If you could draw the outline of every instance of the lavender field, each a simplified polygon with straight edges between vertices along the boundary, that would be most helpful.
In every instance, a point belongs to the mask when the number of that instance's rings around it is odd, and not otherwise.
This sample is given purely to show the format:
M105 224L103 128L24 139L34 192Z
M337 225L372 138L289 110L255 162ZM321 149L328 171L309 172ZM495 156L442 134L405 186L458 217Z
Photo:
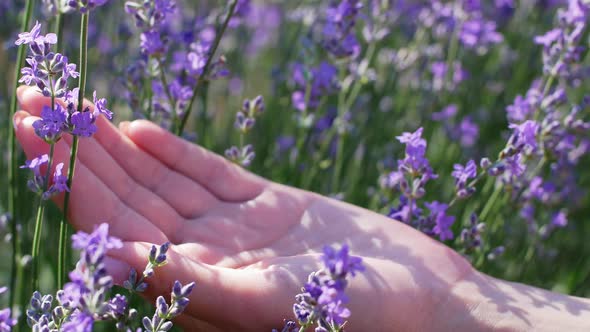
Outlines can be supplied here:
M586 0L303 0L299 1L273 0L2 0L0 4L0 150L0 228L1 236L0 287L0 331L215 331L219 330L334 331L410 330L398 320L390 328L367 327L354 297L376 269L374 259L408 265L392 243L367 221L348 233L343 231L356 212L346 202L368 210L366 214L400 227L399 237L419 231L404 249L410 256L416 248L434 277L452 254L486 275L576 297L590 297L590 28L590 2ZM240 307L223 309L236 301L217 300L211 285L239 284L240 272L267 268L277 264L288 281L284 297L269 298L269 309L242 319ZM341 212L314 219L310 195L290 186L329 197L324 203ZM210 224L206 230L175 228L185 221ZM161 160L174 176L162 176L151 160ZM125 261L123 278L113 270L113 258ZM277 277L257 285L270 294ZM550 300L529 296L540 307L553 305ZM590 313L590 307L570 310L576 316ZM233 315L239 317L233 325L218 323ZM190 260L195 278L182 273ZM401 304L409 294L400 291L394 295ZM419 274L412 266L409 270L418 286ZM208 209L221 201L224 212ZM519 307L504 297L505 308ZM192 180L201 185L183 189ZM282 261L297 256L297 263Z

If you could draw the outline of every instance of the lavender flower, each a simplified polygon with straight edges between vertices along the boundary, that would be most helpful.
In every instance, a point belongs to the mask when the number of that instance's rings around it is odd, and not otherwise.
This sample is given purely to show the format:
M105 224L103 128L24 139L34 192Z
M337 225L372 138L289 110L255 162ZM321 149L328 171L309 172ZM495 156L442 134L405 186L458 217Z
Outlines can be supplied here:
M461 63L457 61L453 63L450 69L446 62L440 61L436 61L431 64L430 70L433 76L433 81L432 86L435 91L446 90L452 91L456 89L459 84L464 81L468 78L468 72L462 67ZM450 81L446 81L448 77L450 77Z
M458 198L465 198L469 196L475 192L475 188L468 184L468 180L476 177L477 173L477 168L476 164L474 160L470 160L465 166L458 164L454 164L454 170L451 174L455 179L455 185Z
M91 331L94 320L109 312L110 306L105 297L113 284L112 278L107 275L103 260L108 250L122 248L122 242L118 239L108 235L108 224L102 224L89 234L80 231L72 237L72 247L81 250L80 259L77 264L76 269L70 273L70 282L65 285L63 291L59 292L57 298L62 306L72 311L70 318L63 326L63 331Z
M108 250L121 248L122 242L118 239L108 235L108 224L102 224L89 234L80 231L72 237L72 247L81 250L80 257L75 269L70 274L70 282L65 285L63 289L58 291L56 297L58 305L53 308L53 297L49 295L42 296L38 291L33 294L27 314L27 321L33 331L48 332L54 331L75 332L91 332L95 321L100 320L114 319L119 327L124 327L134 311L128 308L126 298L118 293L109 301L106 297L112 286L112 278L107 275L103 260Z
M308 68L302 64L296 64L293 66L292 77L296 89L293 93L291 98L293 106L299 111L314 111L319 105L321 97L336 93L340 89L337 79L338 69L327 62L321 62L317 67Z
M321 258L324 264L324 269L310 274L308 281L302 289L302 292L296 296L296 302L293 307L295 315L300 325L305 328L317 323L318 328L333 331L340 330L346 319L350 317L350 312L344 305L349 301L344 292L348 283L347 278L349 274L353 276L358 272L364 271L364 267L360 258L349 255L349 250L347 245L343 245L340 250L336 250L328 246L324 247L324 252Z
M35 291L29 305L29 309L27 309L27 323L31 328L35 329L35 326L41 327L38 325L42 324L45 319L49 319L51 318L53 303L53 296L49 295L42 295L37 291Z
M63 162L56 165L55 170L53 176L53 184L49 187L47 191L42 194L42 199L47 200L53 196L65 192L69 192L70 190L67 184L68 178L62 172L64 166Z
M46 154L44 154L31 160L26 161L25 165L24 165L19 168L27 168L33 171L33 179L29 180L27 184L30 190L36 193L41 193L45 187L45 177L41 173L41 166L48 163L50 157Z
M181 314L189 303L189 296L195 285L194 281L184 286L179 281L175 281L172 291L170 305L168 305L162 296L158 297L156 303L156 310L151 320L148 316L142 318L142 323L147 332L166 332L172 328L172 323L170 320Z
M535 38L535 43L543 46L543 69L546 74L550 76L559 76L567 78L572 76L575 69L574 63L579 61L584 48L578 44L586 27L587 18L590 11L590 5L580 0L569 0L567 9L560 9L558 13L558 18L559 26L542 35Z
M68 82L69 78L76 78L80 75L76 70L76 65L69 63L67 57L59 53L53 53L50 46L58 42L55 34L48 34L44 36L40 35L41 25L37 23L30 32L21 33L15 44L28 44L32 55L26 60L30 67L26 67L21 70L22 76L19 82L37 86L45 96L55 98L62 98L67 105L64 109L60 103L55 103L54 109L46 106L42 109L41 119L36 121L33 126L37 135L49 143L56 143L64 132L77 136L88 137L92 136L96 131L95 121L99 114L105 115L108 119L112 119L112 113L106 107L107 101L103 98L98 98L94 92L95 111L90 113L88 108L81 113L76 111L78 89L68 90ZM80 2L87 6L92 6L104 3L94 2L85 0Z
M94 123L96 119L92 113L88 111L82 112L76 112L72 114L71 119L71 124L73 128L72 133L74 135L84 137L90 137L96 132L97 128Z
M291 320L286 320L284 325L280 332L297 332L299 331L299 327L298 327L296 322ZM279 330L275 329L273 329L272 332L279 332Z
M129 278L123 283L123 287L130 290L137 292L143 292L147 288L147 284L144 280L154 275L154 269L161 267L167 264L167 256L166 254L170 246L170 242L167 242L158 247L152 245L148 259L148 262L140 278L138 280L137 271L132 268L130 272Z
M77 10L81 13L86 13L94 9L99 6L106 4L109 0L67 0L67 4L72 8Z
M16 320L12 318L11 313L11 309L7 308L0 310L0 332L11 332L13 327L17 324Z
M458 126L457 130L460 136L459 139L461 145L466 148L474 146L478 138L479 134L479 126L468 116L463 118Z
M425 156L427 144L426 140L422 138L423 128L419 128L414 133L406 132L396 138L402 143L406 145L405 154L405 158L398 161L397 177L399 180L399 187L402 193L407 197L411 199L420 198L424 196L426 183L430 180L438 177L433 171L428 161Z
M258 95L255 99L251 100L246 99L243 104L242 108L236 115L235 128L239 130L240 138L240 147L237 146L233 146L225 151L225 157L236 163L245 167L249 166L255 157L255 153L252 144L244 145L245 134L246 136L254 126L256 121L256 117L260 116L264 111L265 107L263 97Z
M41 113L41 119L34 122L33 127L37 136L43 138L46 142L51 143L57 142L61 137L62 133L68 129L68 113L60 104L56 104L56 108L52 110L50 106L44 106Z
M360 53L360 46L354 32L354 29L359 12L362 7L362 3L357 0L343 0L339 1L331 1L326 12L326 22L323 29L323 39L322 44L327 51L336 58L355 57Z
M455 220L455 217L447 215L448 205L434 201L430 203L425 203L426 207L430 210L430 214L429 218L434 221L434 226L432 229L433 233L439 236L440 240L443 241L453 239L454 235L450 229Z
M468 254L476 250L480 250L483 248L483 244L482 235L485 230L485 223L480 223L476 214L472 213L469 219L470 222L468 226L461 231L460 240L463 246L464 253Z
M67 186L67 177L62 175L63 163L56 165L54 174L53 175L53 184L45 191L47 185L46 181L48 180L45 175L41 174L41 167L49 163L49 155L44 154L27 162L21 168L29 168L33 173L32 179L28 180L27 184L30 190L39 195L40 195L43 200L48 200L53 196L69 190Z

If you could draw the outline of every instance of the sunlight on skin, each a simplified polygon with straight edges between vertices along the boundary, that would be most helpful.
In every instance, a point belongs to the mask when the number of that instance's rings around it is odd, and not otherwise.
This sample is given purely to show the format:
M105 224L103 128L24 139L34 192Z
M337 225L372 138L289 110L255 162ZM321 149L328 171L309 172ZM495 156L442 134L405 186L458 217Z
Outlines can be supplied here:
M146 293L151 299L161 294L168 296L173 280L197 283L185 315L178 321L190 330L213 330L214 326L227 330L267 330L281 326L283 318L290 318L295 295L306 280L309 273L319 268L322 246L348 243L353 254L363 258L367 271L351 281L349 292L352 317L346 331L376 331L447 330L482 327L486 320L480 311L495 295L501 302L491 311L512 310L525 300L520 296L498 297L498 293L515 292L513 288L495 285L500 281L479 274L457 253L408 226L367 210L312 193L270 182L253 174L198 146L185 141L146 121L124 122L117 128L101 117L97 123L99 130L93 138L81 140L78 165L72 190L72 208L68 216L75 228L89 231L100 222L109 222L112 234L125 241L124 248L111 254L110 271L119 282L127 276L130 266L143 271L151 243L172 242L168 265L158 270ZM14 118L17 137L29 159L47 151L49 146L35 136L32 125L46 100L33 88L19 88L18 95L22 110ZM56 146L56 161L67 163L70 139L66 136ZM527 324L528 312L521 315L505 315ZM589 306L585 302L579 309L587 314ZM458 289L470 290L467 298ZM54 199L61 207L62 196Z

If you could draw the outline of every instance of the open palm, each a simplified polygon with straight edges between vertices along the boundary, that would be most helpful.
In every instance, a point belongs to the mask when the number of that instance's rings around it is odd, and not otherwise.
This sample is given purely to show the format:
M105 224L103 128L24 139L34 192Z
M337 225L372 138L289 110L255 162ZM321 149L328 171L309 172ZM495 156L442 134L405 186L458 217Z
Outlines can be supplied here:
M90 139L81 139L78 161L72 191L69 219L76 229L90 231L101 222L110 223L111 234L125 241L124 248L112 254L114 258L110 265L116 279L123 279L131 266L141 271L145 265L151 244L172 243L168 265L158 270L148 289L150 297L169 293L173 280L197 282L186 314L178 321L190 330L263 330L281 326L283 318L292 317L291 309L294 298L309 273L319 268L319 256L324 245L349 244L353 254L363 258L367 271L352 281L350 288L352 317L347 329L358 330L362 326L373 326L372 331L427 327L428 322L417 321L419 311L434 311L457 281L472 272L471 267L457 254L409 227L367 210L308 192L270 182L248 172L217 155L181 139L146 121L122 123L118 129L100 117L96 136ZM48 145L35 136L32 126L43 105L49 102L33 88L20 88L19 99L23 110L17 113L14 119L17 137L29 158L48 152ZM71 137L65 137L56 146L56 159L67 164ZM55 200L61 206L62 196ZM394 317L385 315L389 310ZM372 299L368 307L366 298Z

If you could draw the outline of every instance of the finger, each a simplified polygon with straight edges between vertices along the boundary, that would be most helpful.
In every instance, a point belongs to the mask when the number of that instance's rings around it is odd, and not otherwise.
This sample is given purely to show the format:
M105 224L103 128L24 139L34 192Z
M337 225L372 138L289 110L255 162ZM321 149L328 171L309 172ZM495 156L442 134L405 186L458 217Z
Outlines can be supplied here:
M207 150L182 139L146 120L138 120L130 123L127 129L127 134L135 143L154 157L178 172L185 175L199 183L220 199L226 201L239 202L254 198L261 192L266 184L265 180L246 171L242 168Z
M51 97L45 97L37 87L25 86L19 86L17 89L17 97L21 109L28 112L33 115L39 116L43 107L46 106L51 106ZM88 107L93 112L94 106L91 102L84 98L83 106L84 108ZM65 107L66 106L62 99L58 98L56 102Z
M123 200L125 204L133 209L148 220L163 232L170 241L175 242L176 235L182 223L181 221L182 217L169 205L165 201L155 194L139 184L123 170L117 162L92 138L81 138L79 141L79 150L78 157L89 169L96 176L121 199ZM72 137L68 135L64 135L63 139L71 146L72 142Z
M229 330L247 330L246 327L259 326L262 318L255 311L260 308L261 303L257 303L257 297L269 295L265 289L261 289L264 285L262 274L254 271L226 269L200 263L181 255L177 253L173 245L168 252L168 264L157 269L153 278L147 280L148 284L146 295L153 299L159 295L163 295L167 297L175 280L179 281L184 285L193 281L197 284L190 296L190 303L186 310L187 314L205 321L217 326L230 326ZM145 266L151 245L144 243L136 243L125 242L123 248L111 252L110 255L117 259L128 263L138 271L142 271Z
M123 282L129 278L129 274L131 270L131 266L127 263L109 256L106 256L103 262L109 275L113 277L115 284L119 285L123 285ZM209 323L186 314L175 318L173 323L184 327L186 331L198 331L209 332L224 331ZM140 274L142 271L139 271Z
M146 219L135 211L127 206L122 198L118 196L81 161L76 162L76 170L72 185L68 215L74 226L85 231L92 231L95 225L102 222L108 222L112 228L113 235L128 240L139 240L156 242L162 242L167 240L163 233ZM29 159L49 153L49 145L35 135L32 125L38 118L31 116L27 112L19 111L14 115L14 121L16 136ZM68 170L70 148L64 140L60 140L55 146L54 161L53 165L64 162L64 170ZM53 199L59 207L63 207L63 195L59 195Z
M188 220L200 216L210 209L219 204L219 200L204 187L186 176L168 167L144 151L126 136L129 122L120 123L120 132L117 133L126 144L117 144L107 143L104 135L100 135L99 138L103 145L108 144L111 154L115 156L132 174L136 174L136 179L149 189L164 199L181 215ZM132 148L126 148L126 146L131 144Z
M179 218L173 218L176 210L183 217L189 219L199 216L208 209L216 205L217 199L199 184L172 170L136 146L129 138L124 135L104 117L100 116L97 120L98 132L92 137L96 140L85 140L84 144L88 145L81 152L81 158L92 158L96 160L111 159L119 165L119 169L124 172L132 179L149 191L162 198L173 209L162 209L163 212L167 212L167 216L158 215L157 218L148 218L154 220L158 219L163 222L168 221L162 228L169 235L173 234L177 228L171 220L179 220ZM41 95L38 89L27 87L20 87L17 93L22 107L35 115L39 115L43 106L50 106L50 99ZM88 162L87 166L99 168L93 170L99 177L106 175L110 180L115 178L112 174L101 174L102 163ZM145 200L137 198L141 204L133 206L139 209L159 210L154 206L150 207L144 204ZM92 109L93 105L85 99L85 105ZM87 154L86 151L93 151Z

